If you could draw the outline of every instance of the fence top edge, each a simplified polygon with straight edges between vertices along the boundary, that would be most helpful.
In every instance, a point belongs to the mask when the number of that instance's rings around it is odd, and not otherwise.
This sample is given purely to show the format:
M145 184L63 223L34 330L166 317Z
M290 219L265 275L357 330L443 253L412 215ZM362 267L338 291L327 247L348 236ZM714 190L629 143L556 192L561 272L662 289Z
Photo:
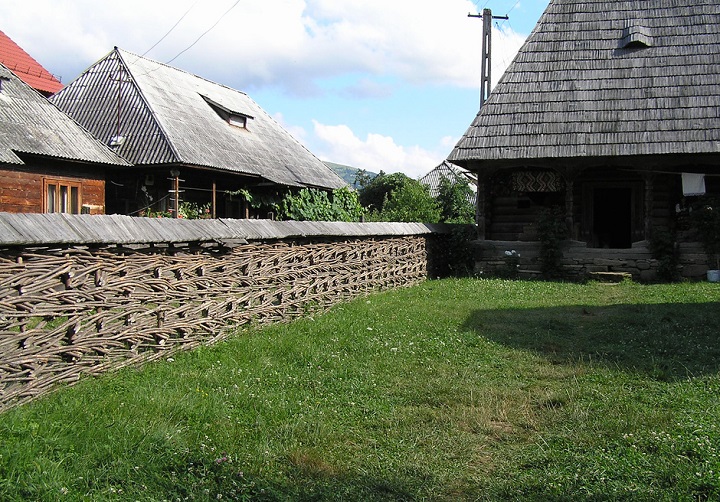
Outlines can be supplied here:
M84 215L25 213L0 213L0 246L17 246L63 244L96 245L206 242L220 242L228 240L244 240L249 241L320 237L384 237L441 234L447 233L459 225L386 222L353 223L339 222L315 222L225 219L205 220L164 219L118 215Z

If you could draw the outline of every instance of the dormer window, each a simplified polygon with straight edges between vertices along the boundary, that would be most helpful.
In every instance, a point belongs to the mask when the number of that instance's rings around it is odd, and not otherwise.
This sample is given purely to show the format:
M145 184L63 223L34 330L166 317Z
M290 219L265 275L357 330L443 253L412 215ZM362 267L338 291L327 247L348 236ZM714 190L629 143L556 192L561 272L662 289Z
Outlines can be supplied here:
M255 117L236 111L232 110L203 95L200 95L217 114L222 119L232 126L244 129L248 129L248 121L253 119Z
M242 115L238 115L232 114L227 119L229 124L233 126L244 128L247 128L247 117Z
M623 29L623 37L620 42L620 47L629 49L636 48L646 48L652 46L652 39L651 30L640 24L634 24Z

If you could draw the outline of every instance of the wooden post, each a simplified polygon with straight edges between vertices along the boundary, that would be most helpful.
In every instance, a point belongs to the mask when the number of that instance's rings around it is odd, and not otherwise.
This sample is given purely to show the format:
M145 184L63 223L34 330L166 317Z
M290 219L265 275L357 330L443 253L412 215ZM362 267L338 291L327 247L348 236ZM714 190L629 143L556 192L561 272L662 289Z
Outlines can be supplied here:
M215 180L213 180L212 187L212 218L216 220L217 214L217 185Z
M645 186L644 223L644 240L650 240L652 236L652 215L654 203L654 176L651 172L644 175Z
M509 16L493 16L491 9L484 9L482 15L478 15L468 14L468 17L481 18L483 22L482 38L481 73L480 108L489 96L491 89L491 59L492 19L499 19L507 20Z
M478 240L485 240L486 238L485 204L485 184L484 180L481 180L478 172L477 186L476 207L476 214L477 236Z
M570 179L565 179L565 209L566 215L565 219L568 230L568 235L570 239L577 239L577 236L574 235L574 219L573 215L574 209L574 181Z
M178 219L179 215L179 174L177 174L174 178L174 213L173 217Z
M487 99L490 93L491 87L491 51L492 17L492 13L490 9L484 9L482 17L483 21L482 59L481 66L481 107Z

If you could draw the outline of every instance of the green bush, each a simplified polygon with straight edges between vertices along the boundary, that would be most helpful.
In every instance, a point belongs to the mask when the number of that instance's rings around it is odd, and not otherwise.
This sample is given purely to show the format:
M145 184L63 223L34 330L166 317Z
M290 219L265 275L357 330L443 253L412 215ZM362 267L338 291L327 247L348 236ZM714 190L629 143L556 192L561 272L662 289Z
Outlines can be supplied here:
M708 267L712 267L713 261L716 269L720 269L720 199L713 197L707 196L701 198L693 207L690 214L692 225L697 231L697 237L702 243L708 258Z
M316 189L303 189L296 193L288 193L280 203L278 209L278 220L309 221L334 221L357 222L361 220L365 210L359 203L358 194L347 187L343 187L333 191L329 196L327 192Z
M428 187L415 180L411 180L397 190L391 192L386 198L381 211L373 211L370 216L371 220L378 221L412 222L435 223L440 222L440 208L436 201L430 194Z
M473 198L473 193L468 182L463 179L458 179L452 180L446 177L442 177L440 183L438 195L436 199L440 207L442 222L471 224L475 222L475 207L471 201Z
M551 208L547 208L543 210L538 221L538 237L540 241L540 253L541 271L544 278L549 279L558 278L562 276L562 271L561 260L563 256L562 248L562 244L569 234L565 219L565 213L560 207L556 206Z
M359 201L362 206L367 208L370 212L382 212L385 202L391 198L391 193L402 189L405 185L417 182L402 173L385 174L382 170L378 175L371 180L363 178L362 185L359 191Z
M673 282L679 280L680 275L678 268L680 256L679 249L677 245L675 232L662 228L654 228L648 245L654 259L658 260L658 278L663 281Z

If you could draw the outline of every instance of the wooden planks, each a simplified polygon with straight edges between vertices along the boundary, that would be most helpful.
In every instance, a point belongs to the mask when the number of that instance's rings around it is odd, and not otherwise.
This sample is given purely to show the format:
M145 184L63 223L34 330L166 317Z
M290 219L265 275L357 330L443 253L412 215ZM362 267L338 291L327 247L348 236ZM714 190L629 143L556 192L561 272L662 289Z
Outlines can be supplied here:
M270 240L302 237L348 237L425 235L448 232L451 226L439 224L382 222L362 223L273 221L269 220L235 220L231 219L197 220L133 217L121 215L20 214L0 213L0 226L15 229L11 232L0 234L0 246L25 245L29 244L48 245L71 242L79 245L96 244L132 244L171 243Z

